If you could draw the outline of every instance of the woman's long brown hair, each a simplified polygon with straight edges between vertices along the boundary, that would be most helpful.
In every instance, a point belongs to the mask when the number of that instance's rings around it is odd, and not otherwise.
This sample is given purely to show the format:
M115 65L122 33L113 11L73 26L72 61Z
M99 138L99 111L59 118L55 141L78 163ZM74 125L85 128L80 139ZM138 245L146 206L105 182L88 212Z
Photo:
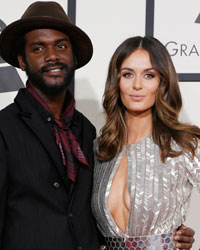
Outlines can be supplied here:
M176 157L180 155L185 151L194 156L197 145L197 139L200 138L200 129L196 126L191 125L179 122L178 118L182 105L182 100L177 77L171 58L166 48L156 39L152 37L138 37L140 36L127 39L119 46L113 55L110 62L108 72L104 94L103 106L105 111L106 121L100 132L100 136L98 140L99 145L97 154L97 158L102 161L108 161L115 157L121 150L123 144L126 140L127 136L127 126L124 117L124 107L121 101L119 89L120 73L120 69L123 62L132 52L138 49L145 49L149 54L152 66L158 71L160 78L160 84L157 91L155 104L152 111L153 113L153 129L152 134L154 142L159 146L161 154L161 159L164 163L167 157ZM172 139L180 146L180 151L174 151L171 146Z

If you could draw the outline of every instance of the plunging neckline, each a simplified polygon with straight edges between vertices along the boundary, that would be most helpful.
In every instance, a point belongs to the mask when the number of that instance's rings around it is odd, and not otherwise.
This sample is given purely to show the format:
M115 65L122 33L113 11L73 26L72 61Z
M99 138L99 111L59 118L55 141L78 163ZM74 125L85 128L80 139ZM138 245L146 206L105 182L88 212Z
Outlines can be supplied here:
M127 154L128 168L128 173L127 177L128 178L129 173L129 167L130 169L128 158L129 160L129 154L128 149L130 145L126 145L128 146L123 146L123 148L122 150L119 154L116 159L113 163L113 168L112 172L108 181L108 184L106 190L106 194L107 194L105 198L105 207L108 214L110 220L107 221L110 221L111 219L111 225L110 225L114 231L118 231L116 233L121 235L122 237L126 237L127 235L128 228L130 217L130 210L129 213L128 218L128 222L126 226L126 230L124 233L122 230L117 224L113 217L113 216L110 211L107 204L108 204L108 201L110 193L111 188L115 174L116 174L122 159L123 159L124 155ZM128 184L128 186L128 193L130 197L129 186ZM120 158L120 160L117 164L117 162ZM135 145L134 143L133 145ZM129 180L127 179L127 181Z
M127 177L128 187L128 192L130 199L130 209L131 207L131 190L129 179L131 174L131 170L133 162L129 159L131 158L130 153L133 149L139 145L140 145L149 138L153 137L152 136L152 133L151 133L136 143L131 144L122 146L122 150L115 158L113 162L111 167L113 168L110 176L108 180L108 184L106 188L105 193L106 193L104 201L105 203L105 208L107 213L108 219L110 226L114 232L118 235L120 234L120 236L125 238L131 236L128 232L129 232L130 216L130 210L129 208L129 213L127 223L125 232L123 232L117 224L112 215L107 205L110 192L114 177L125 154L127 154L128 166L128 173Z

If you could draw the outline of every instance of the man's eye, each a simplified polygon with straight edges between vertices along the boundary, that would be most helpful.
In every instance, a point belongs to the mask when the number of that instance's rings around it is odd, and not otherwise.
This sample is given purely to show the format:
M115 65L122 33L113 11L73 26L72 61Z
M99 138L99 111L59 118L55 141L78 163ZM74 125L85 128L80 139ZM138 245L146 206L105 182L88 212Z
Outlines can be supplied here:
M32 50L37 53L42 51L42 47L36 47Z
M65 49L67 46L64 44L59 44L58 43L57 48L61 49Z

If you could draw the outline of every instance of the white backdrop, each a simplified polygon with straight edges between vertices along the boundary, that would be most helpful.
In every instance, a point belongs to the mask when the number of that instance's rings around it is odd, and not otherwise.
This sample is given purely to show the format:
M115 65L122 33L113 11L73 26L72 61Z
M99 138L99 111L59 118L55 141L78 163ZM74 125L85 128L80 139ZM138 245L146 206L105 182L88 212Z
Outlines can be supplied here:
M132 36L145 34L146 0L103 0L99 1L89 0L77 0L76 23L81 28L89 35L93 42L94 48L94 54L90 63L81 69L77 70L75 80L75 89L76 107L88 117L96 127L98 132L104 121L101 104L108 64L112 54L118 45L125 39ZM200 23L194 23L200 13L200 0L175 0L161 1L155 0L155 16L154 35L165 44L169 43L168 48L176 67L178 73L200 73L200 45L199 41L200 27ZM180 82L180 86L183 97L183 108L181 112L180 119L200 126L200 115L198 111L200 106L200 81L196 82ZM21 0L17 1L9 0L1 0L0 17L7 25L11 22L19 18L27 7L34 1L30 0ZM186 223L196 230L196 241L192 249L195 250L200 250L200 220L198 211L200 207L200 197L195 190L192 197L191 208ZM0 109L12 102L16 92L9 92L7 93L0 93ZM67 0L57 0L63 7L67 11ZM18 69L21 78L25 83L26 76ZM7 64L0 64L1 68Z

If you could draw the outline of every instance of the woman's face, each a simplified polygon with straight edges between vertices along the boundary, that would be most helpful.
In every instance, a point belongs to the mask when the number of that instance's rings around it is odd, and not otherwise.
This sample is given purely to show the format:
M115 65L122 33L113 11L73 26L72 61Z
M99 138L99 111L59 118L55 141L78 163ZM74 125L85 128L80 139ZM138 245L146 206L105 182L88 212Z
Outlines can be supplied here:
M156 93L159 86L160 81L158 73L152 66L150 59L149 54L146 50L142 49L137 49L124 60L121 66L120 71L120 80L119 85L121 100L127 112L135 115L152 113L152 108L155 103Z

